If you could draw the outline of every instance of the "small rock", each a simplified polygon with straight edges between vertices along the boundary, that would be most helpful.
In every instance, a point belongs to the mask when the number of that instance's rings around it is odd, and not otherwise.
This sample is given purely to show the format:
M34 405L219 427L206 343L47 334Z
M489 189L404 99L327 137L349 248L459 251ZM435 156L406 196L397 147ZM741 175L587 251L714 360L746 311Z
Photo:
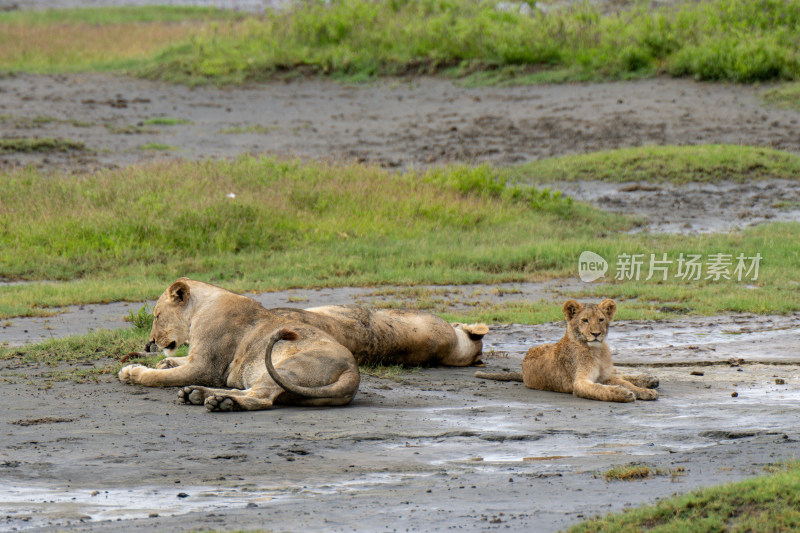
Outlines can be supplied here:
M704 376L704 372L700 371L692 371L691 370L690 375L697 376Z
M775 378L775 384L779 385L783 385L785 384L785 380L781 378L777 378L776 380Z
M183 492L177 494L177 497L183 499L183 498L187 498L189 495L187 493Z
M732 392L731 395L731 397L738 397L738 392Z

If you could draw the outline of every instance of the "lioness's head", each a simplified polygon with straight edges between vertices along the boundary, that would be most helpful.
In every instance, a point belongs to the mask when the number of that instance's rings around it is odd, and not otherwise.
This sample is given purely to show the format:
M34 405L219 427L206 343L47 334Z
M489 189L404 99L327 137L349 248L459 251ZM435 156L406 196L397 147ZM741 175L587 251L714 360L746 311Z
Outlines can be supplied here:
M616 303L610 299L606 299L598 305L594 304L582 305L574 300L568 300L562 308L567 321L567 336L579 342L585 343L590 346L601 346L607 336L608 326L616 310Z
M168 356L172 356L177 348L188 341L189 335L191 312L189 303L190 299L190 288L185 277L181 278L168 287L159 298L153 310L154 320L148 345L154 344Z

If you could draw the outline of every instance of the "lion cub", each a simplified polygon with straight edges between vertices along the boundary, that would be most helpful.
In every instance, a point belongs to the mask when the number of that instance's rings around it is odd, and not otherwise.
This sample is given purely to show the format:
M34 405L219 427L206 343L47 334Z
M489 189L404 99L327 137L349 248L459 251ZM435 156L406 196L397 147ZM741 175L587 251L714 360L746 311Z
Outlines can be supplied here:
M616 303L609 298L597 305L591 304L582 305L574 300L569 300L562 306L567 322L566 333L558 343L541 345L530 349L523 360L521 373L492 373L478 372L474 375L478 378L512 381L523 381L527 388L568 393L579 397L602 401L631 402L635 400L656 400L659 394L653 389L658 386L658 380L650 376L629 376L616 374L605 339L608 331L608 326L616 311Z

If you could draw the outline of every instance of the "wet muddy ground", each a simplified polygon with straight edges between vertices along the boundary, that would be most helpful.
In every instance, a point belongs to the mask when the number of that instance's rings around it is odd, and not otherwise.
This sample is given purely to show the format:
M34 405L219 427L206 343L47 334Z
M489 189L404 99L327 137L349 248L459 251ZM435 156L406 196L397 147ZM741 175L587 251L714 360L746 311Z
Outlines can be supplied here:
M149 389L123 385L109 375L96 384L55 383L45 387L44 368L12 361L2 362L6 408L0 418L9 431L0 448L0 475L5 489L0 509L1 528L112 531L121 526L153 531L228 529L408 531L522 529L555 530L596 514L622 509L695 488L761 473L766 465L797 456L800 389L800 316L776 317L744 315L654 322L620 322L612 326L609 344L622 371L654 373L661 381L659 401L614 404L578 399L570 395L529 390L520 384L477 380L473 368L415 370L390 379L365 376L355 401L346 408L278 408L265 412L212 414L202 408L177 405L175 389ZM564 324L495 326L485 342L488 370L517 369L528 346L560 337ZM603 480L602 473L613 465L643 463L657 472L649 479L628 482Z
M209 414L202 408L178 405L174 389L148 389L124 385L107 375L97 384L49 382L52 368L7 361L0 364L7 407L0 419L11 430L0 448L0 476L6 489L0 511L4 528L36 529L114 530L121 526L154 531L247 528L348 531L534 528L553 531L585 518L703 486L761 473L765 465L797 455L800 387L800 316L737 315L716 317L692 317L658 322L620 321L612 326L610 342L617 365L625 372L657 374L661 381L659 401L609 404L527 389L520 384L475 380L474 369L417 369L393 378L364 377L358 396L348 408L282 408L256 413ZM527 347L560 338L564 323L536 325L494 325L485 345L487 370L517 370ZM415 296L402 288L346 289L275 292L255 296L266 306L312 306L335 302L412 302ZM470 296L488 300L557 298L579 281L532 284L423 288L446 291L452 302ZM76 309L49 319L83 327L122 326L126 303ZM645 464L656 472L651 478L632 482L605 481L601 474L611 466L634 462ZM14 319L35 334L39 319ZM61 336L70 330L54 329L51 334Z

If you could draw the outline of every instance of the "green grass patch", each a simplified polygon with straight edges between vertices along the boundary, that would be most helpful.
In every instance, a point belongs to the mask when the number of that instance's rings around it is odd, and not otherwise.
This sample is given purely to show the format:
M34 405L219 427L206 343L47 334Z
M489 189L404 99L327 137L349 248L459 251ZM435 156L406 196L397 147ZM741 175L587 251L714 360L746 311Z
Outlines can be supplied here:
M85 143L68 139L48 138L7 138L5 139L0 139L0 153L19 153L42 152L59 152L82 151L86 149Z
M192 122L188 120L179 118L161 117L155 117L143 121L143 125L164 125L168 126L179 125L192 124Z
M800 175L800 156L767 148L732 145L699 145L695 146L649 146L558 157L531 162L512 169L509 174L515 179L537 183L556 181L591 180L615 181L622 182L639 181L685 183L731 180L742 182L768 178L797 179Z
M782 472L715 487L702 489L661 501L654 505L633 509L582 523L570 529L572 533L646 531L664 532L669 531L744 531L759 532L792 531L800 529L800 463L792 462L785 466Z
M800 83L789 83L768 90L762 93L762 98L767 105L785 109L789 109L800 110Z
M727 312L784 313L800 311L800 303L784 295L796 292L800 271L800 252L795 245L800 223L776 223L720 235L656 235L627 233L634 222L564 198L559 193L512 184L506 169L459 166L398 174L359 164L346 165L246 156L233 161L165 162L55 180L30 168L3 176L0 200L0 270L10 279L58 281L0 287L0 317L49 314L53 306L124 300L138 301L159 296L167 284L183 274L239 291L331 286L493 283L575 276L581 251L590 250L609 260L608 283L588 285L574 296L586 298L616 297L620 304L619 318L655 318L692 313L708 315ZM466 319L490 322L542 322L560 319L560 310L551 303L520 301L501 304L485 303L471 307ZM683 280L675 276L679 254L697 254L707 263L711 254L726 254L732 263L728 279L713 279ZM413 295L414 303L388 301L385 306L410 306L437 312L451 308L448 296L431 291ZM644 264L639 280L614 280L617 257L640 254ZM734 271L737 255L762 256L758 279L737 279ZM646 280L649 255L672 260L668 278Z
M654 471L649 466L640 464L628 464L630 465L616 466L611 468L603 473L603 478L607 481L629 481L648 478L654 475Z
M143 150L158 151L168 151L177 150L178 148L174 146L162 143L152 142L140 146L139 148Z
M311 73L360 80L386 75L446 73L462 77L477 72L496 72L494 81L529 76L534 80L619 79L666 74L704 79L746 82L773 79L796 79L800 73L798 30L800 23L800 0L715 0L654 7L645 2L617 13L605 14L588 4L526 15L498 10L495 3L466 0L395 0L376 2L365 0L338 0L331 2L311 2L292 10L214 27L194 34L190 40L170 46L139 72L146 76L189 83L233 83L265 79L290 73Z

